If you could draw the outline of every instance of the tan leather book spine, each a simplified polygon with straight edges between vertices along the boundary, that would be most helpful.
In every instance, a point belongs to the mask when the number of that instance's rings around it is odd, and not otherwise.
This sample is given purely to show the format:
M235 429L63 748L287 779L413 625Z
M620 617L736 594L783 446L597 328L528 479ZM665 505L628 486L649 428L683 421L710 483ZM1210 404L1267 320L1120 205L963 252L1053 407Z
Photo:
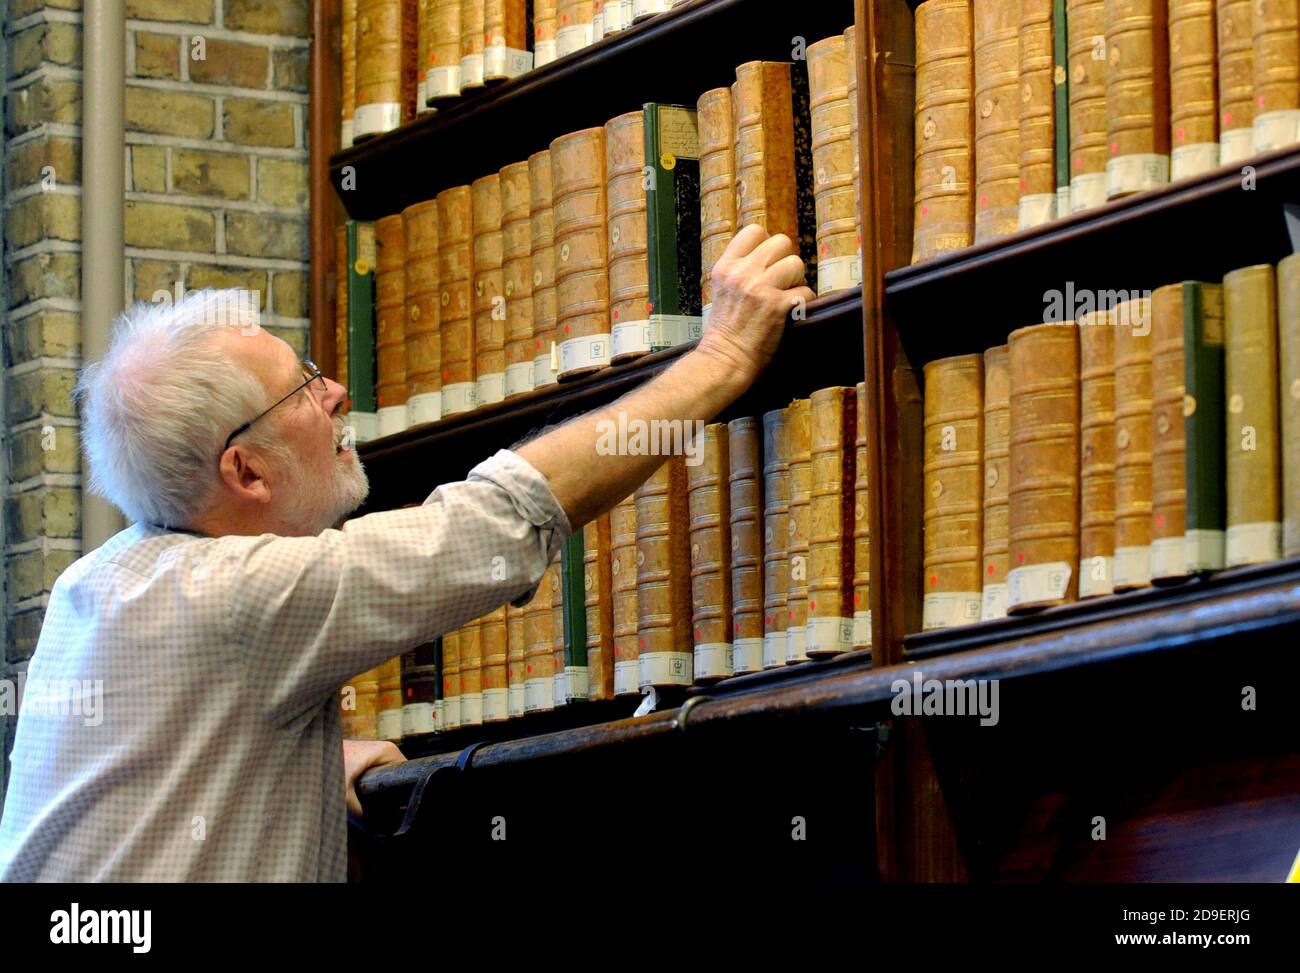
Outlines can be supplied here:
M691 621L690 550L685 463L681 456L670 457L636 492L637 524L638 659L640 687L643 691L653 686L691 685L693 678L693 663Z
M477 726L483 723L483 651L481 619L476 619L465 624L461 629L461 651L460 662L461 688L460 701L462 726Z
M340 71L340 146L345 149L351 146L353 138L356 101L358 0L341 0L340 15L341 30L340 35L341 64Z
M1171 181L1192 177L1216 167L1219 159L1217 65L1214 0L1168 0L1170 77Z
M335 380L345 388L349 388L348 323L348 263L347 230L346 224L341 224L336 228L335 253Z
M530 198L529 167L525 160L504 167L499 171L502 206L502 273L506 315L504 396L508 398L532 391L534 374Z
M378 675L377 686L377 737L381 740L400 742L402 736L401 703L401 660L399 656L384 663L377 668Z
M611 518L607 512L584 526L584 601L586 621L587 696L593 700L607 700L614 698L614 665L613 596L611 566L612 549Z
M808 58L817 255L817 293L821 295L860 286L860 274L856 273L857 244L856 233L857 202L854 187L854 160L848 86L849 67L844 36L837 34L809 45L806 52Z
M378 667L353 677L341 690L340 697L341 726L344 739L357 740L378 740Z
M417 0L417 40L415 114L417 118L432 112L427 103L426 67L428 62L428 49L430 38L427 26L431 20L433 0Z
M1114 585L1116 592L1149 586L1152 498L1152 431L1153 385L1150 299L1136 298L1118 304L1110 310L1111 327L1114 332L1115 375L1116 495Z
M727 425L716 423L704 427L702 436L696 442L697 456L689 456L686 464L690 549L694 677L697 682L725 678L733 674L732 643L732 598L730 570L729 446Z
M387 132L414 118L418 49L416 0L358 0L357 12L356 81L353 138L357 140Z
M973 46L975 81L975 243L994 239L1017 231L1019 216L1019 129L1020 109L1018 28L1020 16L1020 0L973 0Z
M763 445L762 449L763 477L763 590L764 624L763 669L778 668L785 665L787 610L790 575L788 546L790 492L787 435L788 410L772 410L763 415Z
M639 690L638 665L638 620L636 518L636 499L633 493L610 510L612 615L612 627L614 642L614 695L638 694Z
M1237 163L1253 154L1253 124L1255 113L1252 19L1253 0L1216 0L1216 18L1218 42L1218 96L1220 116L1220 164Z
M1080 315L1078 321L1080 352L1080 506L1078 595L1080 599L1112 594L1114 590L1115 516L1116 509L1115 476L1116 439L1115 430L1115 362L1114 333L1107 310L1099 310Z
M729 86L709 90L702 94L697 102L700 161L701 245L701 292L706 324L712 301L711 270L736 232L735 164L732 95Z
M506 300L504 295L502 214L499 173L493 173L475 180L471 185L473 222L473 257L474 265L472 304L473 309L476 388L476 403L480 406L504 400L505 362Z
M381 416L381 431L388 431L382 417L382 410L404 408L409 396L406 372L405 319L405 238L402 215L397 214L375 221L377 260L375 278L377 379L376 394ZM403 420L390 430L399 432L406 424Z
M1010 399L1009 348L1005 344L987 350L984 355L983 434L982 552L981 567L982 595L980 621L1005 617L1007 592L1006 579L1009 567Z
M1276 560L1281 556L1282 499L1278 381L1279 365L1275 275L1273 266L1265 264L1236 269L1224 276L1227 491L1226 565L1230 567Z
M507 713L509 718L515 718L525 713L526 660L526 619L528 608L511 606L506 607L507 619Z
M605 124L605 172L607 195L609 297L612 364L633 360L649 352L648 318L649 280L647 256L647 232L643 111L638 110L617 116Z
M1300 255L1293 254L1280 261L1277 267L1278 289L1279 372L1282 459L1283 557L1300 556Z
M867 453L868 445L868 422L867 393L865 383L859 383L855 389L856 418L855 429L855 454L853 552L853 618L854 624L852 646L854 650L871 649L872 639L870 589L870 520L869 516L870 488Z
M533 598L527 607L525 619L525 711L529 713L554 709L554 675L555 671L553 645L555 603L560 600L560 570L558 561L554 561L547 568Z
M562 136L551 143L557 323L559 351L558 379L564 380L587 375L610 364L609 298L604 128L596 127Z
M427 49L427 62L424 67L426 82L426 96L435 104L460 97L461 0L431 0L430 34Z
M805 651L808 657L827 657L850 651L853 643L853 607L856 393L852 387L832 387L815 391L810 398L811 432L811 496L809 510L809 560Z
M1053 28L1053 0L1022 0L1020 7L1018 66L1020 99L1018 124L1019 150L1019 205L1018 228L1024 229L1050 221L1056 216L1054 39Z
M799 240L799 231L794 158L794 125L792 109L791 65L785 62L751 61L736 67L736 80L732 87L732 103L735 146L737 230L753 223L763 226L769 234L784 233L793 240Z
M1186 577L1185 537L1187 493L1186 476L1186 449L1184 423L1183 284L1177 283L1156 288L1151 297L1152 405L1152 492L1150 570L1152 580L1156 582Z
M473 280L472 219L472 199L470 186L466 185L445 190L436 196L438 207L440 315L442 374L442 415L447 416L471 410L476 404L472 299Z
M1253 150L1256 154L1276 150L1300 142L1300 2L1296 0L1257 0L1252 18L1252 64L1254 77L1255 111L1253 122Z
M925 365L924 454L924 487L925 497L923 561L924 567L923 628L929 630L967 624L980 619L982 596L980 565L982 537L983 356L965 355L933 361Z
M594 10L593 0L557 0L556 15L557 30L556 34L557 46L557 55L561 57L590 45L594 42L593 22Z
M811 496L811 412L809 399L795 399L787 409L787 453L789 464L789 503L787 547L790 579L787 596L785 661L788 665L808 660L805 648L807 615L809 556L809 519Z
M534 69L556 59L557 23L557 0L533 0L532 8Z
M1073 601L1077 596L1077 578L1073 569L1078 559L1079 332L1075 323L1033 325L1013 331L1009 338L1011 449L1010 453L1008 613Z
M763 503L760 474L762 431L760 421L757 417L744 417L728 422L728 498L731 546L730 563L732 620L731 631L733 670L736 675L759 671L763 668L764 607L763 584Z
M553 199L550 157L549 149L529 155L531 258L533 288L532 292L534 389L555 383L558 364L558 346L556 342L556 303Z
M406 236L405 287L406 324L405 329L406 373L409 392L408 419L412 426L441 419L441 355L438 218L436 198L409 206L401 213Z
M484 87L485 7L485 0L461 0L460 21L461 34L460 53L460 89L463 93Z
M971 4L965 0L926 0L916 8L916 90L913 264L970 245L974 236L974 67Z
M1108 67L1104 28L1104 0L1068 0L1067 17L1069 84L1070 212L1079 212L1103 204L1106 199L1106 165L1108 161L1106 83Z
M850 126L850 134L854 220L855 250L855 275L860 284L862 278L862 238L860 220L860 153L858 107L857 72L856 66L859 53L857 43L856 26L850 26L844 32L846 64L847 95Z
M527 17L526 0L486 0L484 10L484 77L486 82L503 81L523 73L527 62L518 56L527 52Z
M461 725L461 710L460 706L461 686L460 650L461 632L457 629L443 634L443 676L442 727L444 731L454 730Z
M484 723L499 722L508 719L508 623L506 606L503 605L482 617L480 626L482 683L482 715Z
M1106 0L1104 10L1105 35L1109 64L1106 87L1107 133L1110 155L1107 164L1107 190L1110 199L1158 187L1169 182L1170 116L1168 17L1166 0Z

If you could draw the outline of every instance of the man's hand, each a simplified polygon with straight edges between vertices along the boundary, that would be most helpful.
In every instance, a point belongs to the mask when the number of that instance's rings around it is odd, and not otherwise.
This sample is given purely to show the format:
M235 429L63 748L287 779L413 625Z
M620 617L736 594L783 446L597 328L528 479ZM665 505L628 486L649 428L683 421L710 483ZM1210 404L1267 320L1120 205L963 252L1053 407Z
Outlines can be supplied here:
M396 745L387 741L365 741L343 740L346 798L349 815L356 820L362 820L363 810L356 792L355 785L364 772L371 768L400 763L406 760Z
M805 266L791 240L784 234L768 236L762 227L752 224L740 229L712 269L713 301L709 327L696 350L716 359L723 368L735 374L745 388L752 383L771 359L781 338L786 317L799 303L814 300L815 294L804 284Z

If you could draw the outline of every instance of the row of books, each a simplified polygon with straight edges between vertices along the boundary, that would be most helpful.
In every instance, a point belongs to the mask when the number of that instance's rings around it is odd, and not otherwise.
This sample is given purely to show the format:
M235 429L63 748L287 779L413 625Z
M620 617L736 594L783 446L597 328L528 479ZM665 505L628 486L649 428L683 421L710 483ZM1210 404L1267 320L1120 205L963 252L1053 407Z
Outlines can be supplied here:
M798 241L813 286L820 295L860 286L855 107L851 98L853 29L809 45L806 62L753 62L737 67L735 84L706 91L695 106L650 103L595 127L560 136L545 150L372 223L351 222L338 229L336 349L339 380L349 387L355 436L365 440L511 398L701 337L712 305L710 271L738 229L754 222Z
M344 147L391 130L448 102L495 83L516 77L680 4L683 0L341 0L341 143Z
M1299 254L1278 264L1237 268L1218 282L1187 281L1163 286L1146 296L1111 292L1067 305L1087 309L1070 320L1032 325L1012 332L1007 345L929 363L925 368L924 521L924 629L942 628L1177 581L1223 568L1263 563L1300 554L1300 258Z
M570 538L525 607L504 606L445 635L437 642L356 678L342 691L347 733L364 733L372 720L381 739L492 722L588 700L604 700L661 687L690 686L870 647L866 386L825 388L768 414L688 429L680 423L618 431L610 448L641 449L637 434L680 447L636 492Z
M1143 191L1300 142L1300 6L1293 0L962 0L925 0L916 9L915 201L913 263L1101 205L1108 200Z

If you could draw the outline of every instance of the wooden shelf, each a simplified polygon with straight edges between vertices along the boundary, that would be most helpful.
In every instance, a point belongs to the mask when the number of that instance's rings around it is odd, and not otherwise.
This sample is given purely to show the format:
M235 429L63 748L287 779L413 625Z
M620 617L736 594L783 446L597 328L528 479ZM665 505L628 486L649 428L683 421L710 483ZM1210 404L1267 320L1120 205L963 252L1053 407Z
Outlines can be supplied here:
M1019 233L888 272L885 276L885 297L913 367L947 356L980 352L1004 342L1012 329L1043 321L1046 291L1052 289L1143 290L1186 279L1217 279L1233 268L1277 260L1293 251L1283 204L1300 202L1300 147L1290 147L1246 161L1253 171L1254 189L1244 189L1243 166L1226 166L1194 178L1122 199Z
M808 44L842 31L854 22L853 0L825 0L804 4L770 4L755 0L697 0L654 17L570 55L457 102L388 133L335 153L329 160L330 178L351 218L373 220L526 158L562 134L601 124L648 101L694 104L706 89L732 84L736 66L752 59L791 60L793 37L803 37ZM356 188L342 191L343 167L352 167Z

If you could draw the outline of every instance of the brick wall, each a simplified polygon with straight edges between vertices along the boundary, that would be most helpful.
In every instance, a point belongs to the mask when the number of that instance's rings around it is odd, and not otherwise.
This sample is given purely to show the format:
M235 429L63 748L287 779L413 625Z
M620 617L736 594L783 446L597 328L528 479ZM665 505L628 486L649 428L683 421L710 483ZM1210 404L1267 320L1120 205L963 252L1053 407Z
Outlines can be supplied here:
M308 339L309 230L307 157L308 7L306 0L126 0L125 189L126 296L130 302L210 286L236 286L259 291L263 325L306 354ZM0 0L5 3L4 220L4 366L0 384L5 413L0 435L5 502L3 530L5 605L2 678L13 678L34 650L50 588L60 572L79 556L80 486L76 413L70 395L80 362L81 0ZM10 721L1 718L7 776Z

